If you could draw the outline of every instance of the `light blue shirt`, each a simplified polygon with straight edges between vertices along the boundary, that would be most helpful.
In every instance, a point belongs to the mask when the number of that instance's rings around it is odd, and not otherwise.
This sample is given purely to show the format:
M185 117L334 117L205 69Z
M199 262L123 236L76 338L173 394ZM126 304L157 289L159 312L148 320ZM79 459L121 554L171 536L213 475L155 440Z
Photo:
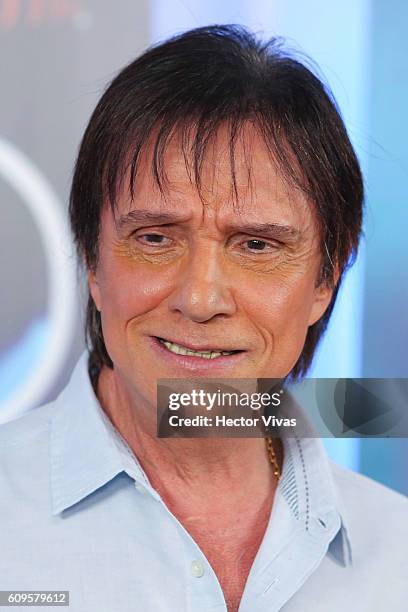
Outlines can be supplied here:
M200 548L167 507L150 483L136 458L105 416L94 394L87 372L87 357L84 353L68 385L56 401L0 428L0 590L69 590L71 612L224 612L227 608L218 579ZM328 459L320 439L293 439L285 440L283 472L266 532L250 572L239 608L240 612L386 612L408 611L408 499L362 476L334 465ZM28 610L19 606L12 610Z

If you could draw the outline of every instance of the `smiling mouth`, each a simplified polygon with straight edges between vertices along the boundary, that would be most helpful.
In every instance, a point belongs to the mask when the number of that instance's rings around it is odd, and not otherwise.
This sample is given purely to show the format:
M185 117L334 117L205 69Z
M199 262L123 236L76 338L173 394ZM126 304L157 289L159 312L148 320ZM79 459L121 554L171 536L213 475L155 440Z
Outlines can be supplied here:
M175 354L186 356L199 357L205 359L215 359L222 356L228 356L242 352L241 350L222 351L214 349L202 350L194 350L184 346L167 340L159 337L156 337L160 344L164 346L166 349Z

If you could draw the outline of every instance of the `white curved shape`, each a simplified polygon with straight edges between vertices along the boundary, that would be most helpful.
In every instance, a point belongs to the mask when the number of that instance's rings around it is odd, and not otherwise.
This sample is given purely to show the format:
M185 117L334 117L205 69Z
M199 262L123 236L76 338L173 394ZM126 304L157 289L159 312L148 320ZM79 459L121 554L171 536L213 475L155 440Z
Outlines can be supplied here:
M50 323L45 353L41 357L29 376L8 400L0 404L0 422L5 422L19 416L31 408L39 405L55 383L67 358L73 338L76 313L75 291L76 281L74 251L63 216L61 203L46 179L35 166L32 161L8 141L0 137L0 176L19 196L31 214L39 233L46 257L48 281L48 318Z

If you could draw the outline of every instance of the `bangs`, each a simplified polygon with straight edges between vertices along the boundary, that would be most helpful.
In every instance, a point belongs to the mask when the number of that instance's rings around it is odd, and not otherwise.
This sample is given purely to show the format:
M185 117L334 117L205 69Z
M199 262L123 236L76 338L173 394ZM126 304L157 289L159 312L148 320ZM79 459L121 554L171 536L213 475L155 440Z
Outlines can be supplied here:
M109 152L102 175L104 179L101 189L105 193L112 210L115 210L118 198L123 192L127 192L133 202L137 188L137 179L143 155L147 157L151 175L164 200L171 186L166 165L166 156L170 143L176 142L185 166L186 172L190 182L196 188L202 203L207 204L203 191L203 164L210 154L216 153L217 141L221 129L226 136L226 143L229 165L230 187L230 201L235 209L240 209L240 201L237 183L237 159L242 173L242 166L246 175L249 192L252 193L252 147L246 135L247 128L252 128L265 146L271 161L289 188L301 190L308 198L311 189L294 153L290 148L286 137L278 132L275 123L256 112L237 113L218 116L204 112L201 116L185 117L166 117L161 119L161 123L152 123L152 127L137 126L117 150ZM237 143L239 146L239 157L237 158Z

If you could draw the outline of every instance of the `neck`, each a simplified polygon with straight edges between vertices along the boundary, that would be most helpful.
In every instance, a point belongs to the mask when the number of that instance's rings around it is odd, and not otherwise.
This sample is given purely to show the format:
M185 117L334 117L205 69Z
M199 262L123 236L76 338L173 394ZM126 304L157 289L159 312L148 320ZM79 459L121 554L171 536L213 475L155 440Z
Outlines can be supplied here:
M223 497L228 500L232 507L241 500L269 496L276 486L276 482L263 438L158 438L156 434L156 412L154 406L148 405L141 400L135 401L118 378L114 370L103 368L100 374L97 387L97 395L103 409L116 428L136 455L152 485L163 497L170 497L175 490L180 498L185 494L201 503L203 499L213 499L215 494L226 493ZM282 465L282 447L279 440L275 440L274 445L279 464Z

